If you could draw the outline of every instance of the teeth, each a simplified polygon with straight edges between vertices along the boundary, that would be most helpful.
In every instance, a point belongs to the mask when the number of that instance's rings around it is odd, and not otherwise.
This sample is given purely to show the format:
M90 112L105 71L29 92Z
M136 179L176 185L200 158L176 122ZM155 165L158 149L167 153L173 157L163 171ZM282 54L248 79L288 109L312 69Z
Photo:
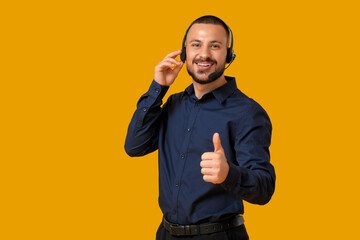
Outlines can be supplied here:
M197 63L197 65L202 66L211 66L211 64L207 64Z

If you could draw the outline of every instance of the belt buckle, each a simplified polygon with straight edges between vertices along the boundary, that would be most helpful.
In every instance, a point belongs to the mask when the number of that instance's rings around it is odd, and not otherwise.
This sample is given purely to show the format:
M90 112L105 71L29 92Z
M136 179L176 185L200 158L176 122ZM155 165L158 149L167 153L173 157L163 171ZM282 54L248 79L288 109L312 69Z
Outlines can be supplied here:
M191 236L191 226L190 225L186 225L184 226L185 234L185 235L190 236Z

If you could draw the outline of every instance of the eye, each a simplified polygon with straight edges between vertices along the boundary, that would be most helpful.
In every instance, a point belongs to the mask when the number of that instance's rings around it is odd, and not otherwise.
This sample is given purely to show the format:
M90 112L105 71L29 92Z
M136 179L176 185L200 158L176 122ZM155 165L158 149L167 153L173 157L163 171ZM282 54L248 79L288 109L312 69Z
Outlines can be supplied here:
M211 47L216 49L220 48L220 46L216 44L213 44Z
M197 48L200 47L200 44L196 43L194 43L190 46Z

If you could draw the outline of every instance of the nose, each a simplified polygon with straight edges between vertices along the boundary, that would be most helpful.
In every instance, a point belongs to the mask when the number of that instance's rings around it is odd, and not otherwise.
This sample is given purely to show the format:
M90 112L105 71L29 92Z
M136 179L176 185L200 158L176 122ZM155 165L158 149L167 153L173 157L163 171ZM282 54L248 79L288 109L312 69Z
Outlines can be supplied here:
M210 49L208 47L204 46L205 47L202 47L200 52L199 55L203 60L207 60L206 59L210 58L211 54Z

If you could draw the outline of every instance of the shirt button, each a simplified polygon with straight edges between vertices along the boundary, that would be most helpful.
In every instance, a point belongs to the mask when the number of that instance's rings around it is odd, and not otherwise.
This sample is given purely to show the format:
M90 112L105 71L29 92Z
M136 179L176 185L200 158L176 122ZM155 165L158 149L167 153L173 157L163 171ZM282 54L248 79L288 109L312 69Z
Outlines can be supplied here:
M143 111L146 112L148 110L145 108L143 108Z
M181 158L184 159L185 157L184 153L183 155L182 153Z
M191 128L188 128L187 131L190 132L191 130Z
M159 89L155 89L155 92L158 93L159 93Z
M179 187L179 184L174 185L177 187Z

